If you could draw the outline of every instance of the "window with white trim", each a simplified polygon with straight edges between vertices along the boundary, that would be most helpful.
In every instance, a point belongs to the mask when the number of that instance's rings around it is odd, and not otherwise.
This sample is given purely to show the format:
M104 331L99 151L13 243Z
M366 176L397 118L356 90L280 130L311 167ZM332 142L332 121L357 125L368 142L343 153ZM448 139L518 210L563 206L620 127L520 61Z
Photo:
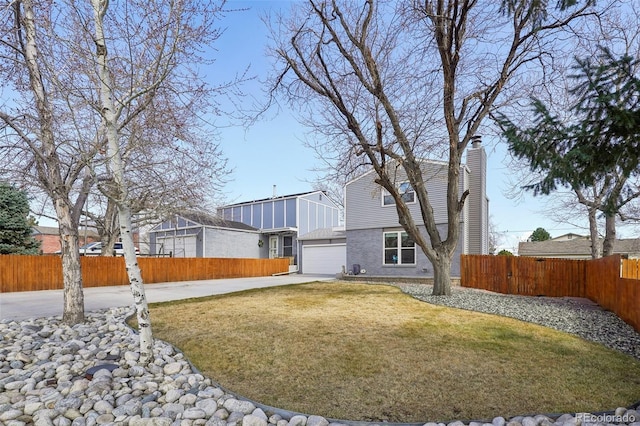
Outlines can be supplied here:
M416 250L415 243L407 233L403 231L396 231L392 232L384 232L383 235L384 265L415 265L416 261Z
M398 190L400 194L402 199L407 203L415 203L415 193L409 182L403 182L398 185ZM383 206L388 206L395 205L395 201L393 197L386 189L382 188L382 202Z

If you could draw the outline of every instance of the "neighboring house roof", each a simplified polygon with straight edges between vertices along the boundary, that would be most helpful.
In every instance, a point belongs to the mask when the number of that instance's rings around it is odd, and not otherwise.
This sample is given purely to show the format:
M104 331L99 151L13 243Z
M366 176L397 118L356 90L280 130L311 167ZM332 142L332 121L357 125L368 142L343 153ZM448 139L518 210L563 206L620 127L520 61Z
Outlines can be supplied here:
M48 235L59 236L59 227L41 226L33 226L33 235ZM79 228L79 234L82 238L86 234L87 236L94 237L99 237L99 235L95 229L89 228L85 228L82 224Z
M284 199L295 198L321 192L325 195L327 195L325 191L315 190L317 191L310 191L301 193L285 195L259 199L240 202L232 204L224 205L219 208L224 208L238 206L247 204L256 203L273 200L280 200Z
M33 226L33 232L34 234L53 235L59 235L59 228L57 227L41 226Z
M569 240L563 240L559 241L551 240L536 242L519 242L518 256L543 257L574 257L591 258L591 239L571 239ZM629 255L635 257L640 256L640 238L634 239L625 239L615 240L613 254Z
M577 234L573 233L568 233L552 238L551 239L551 240L556 241L564 241L574 239L589 239L589 237L587 236Z
M233 229L251 231L257 231L257 229L249 225L239 222L227 220L220 217L201 212L183 212L176 215L185 219L203 226ZM151 231L166 231L166 229L154 229ZM172 216L165 219L165 220L170 220L174 217Z
M322 228L308 233L298 238L299 241L314 240L318 240L337 239L346 238L346 232L344 228Z

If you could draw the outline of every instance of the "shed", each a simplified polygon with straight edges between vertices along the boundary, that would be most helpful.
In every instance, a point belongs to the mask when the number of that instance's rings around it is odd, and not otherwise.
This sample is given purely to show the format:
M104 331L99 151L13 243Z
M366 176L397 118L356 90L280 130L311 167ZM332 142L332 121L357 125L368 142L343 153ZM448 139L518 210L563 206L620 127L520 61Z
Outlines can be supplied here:
M189 212L173 215L151 229L149 233L150 255L170 255L176 257L262 258L266 250L260 243L260 231L246 224L199 212Z

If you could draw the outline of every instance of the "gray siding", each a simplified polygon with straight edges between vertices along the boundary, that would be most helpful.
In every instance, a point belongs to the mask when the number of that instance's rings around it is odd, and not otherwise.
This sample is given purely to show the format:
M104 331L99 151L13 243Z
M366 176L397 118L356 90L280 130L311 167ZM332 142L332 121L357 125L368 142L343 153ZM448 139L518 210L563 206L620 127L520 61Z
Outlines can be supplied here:
M488 249L489 245L488 238L488 199L486 195L486 151L480 146L470 148L467 152L467 165L471 172L471 179L469 179L469 188L470 192L467 204L469 208L468 216L469 226L469 244L468 253L473 254L488 254Z
M296 206L297 204L295 199L286 199L285 212L286 216L285 223L285 227L297 227L297 210Z
M348 183L345 188L346 209L345 228L348 230L395 226L399 224L395 205L382 206L382 188L374 182L376 176L375 172L370 172ZM435 215L436 223L447 223L446 208L446 194L447 166L442 163L424 162L424 176L427 189ZM420 206L417 201L408 205L413 218L421 218ZM398 184L407 180L403 170L398 170L396 180Z
M298 228L297 235L303 235L318 229L335 227L339 226L339 210L333 202L321 191L299 195L254 201L232 206L221 207L218 212L223 218L244 223L267 232L274 229L279 231L288 228ZM294 252L297 251L294 244Z
M366 270L366 275L373 276L416 276L433 277L433 267L428 259L418 246L416 249L416 265L383 265L383 232L387 231L402 230L398 226L396 228L377 228L346 231L347 247L347 271L352 270L354 264L358 264L362 268ZM460 277L460 256L462 248L462 242L460 240L452 261L451 277ZM439 230L442 234L446 233L446 225L439 225Z
M262 228L262 204L255 204L253 205L252 206L252 219L250 225L258 229Z
M339 226L338 220L339 214L338 209L332 201L322 192L314 192L300 197L298 202L299 210L299 218L298 235L301 236L322 228L330 228Z
M272 229L273 227L273 202L269 201L270 202L266 202L262 203L263 209L263 219L261 229L266 229L264 230Z
M260 239L260 234L256 232L246 232L233 230L208 228L205 230L204 247L205 257L236 258L260 258L260 248L257 241Z

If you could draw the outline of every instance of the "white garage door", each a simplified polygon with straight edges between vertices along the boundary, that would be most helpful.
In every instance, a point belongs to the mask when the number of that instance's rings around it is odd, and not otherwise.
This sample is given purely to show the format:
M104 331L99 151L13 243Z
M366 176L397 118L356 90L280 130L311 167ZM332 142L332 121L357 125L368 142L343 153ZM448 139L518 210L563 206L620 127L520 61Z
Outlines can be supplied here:
M333 244L331 245L311 245L302 247L302 272L306 274L329 274L333 275L342 271L342 266L346 264L346 244Z

